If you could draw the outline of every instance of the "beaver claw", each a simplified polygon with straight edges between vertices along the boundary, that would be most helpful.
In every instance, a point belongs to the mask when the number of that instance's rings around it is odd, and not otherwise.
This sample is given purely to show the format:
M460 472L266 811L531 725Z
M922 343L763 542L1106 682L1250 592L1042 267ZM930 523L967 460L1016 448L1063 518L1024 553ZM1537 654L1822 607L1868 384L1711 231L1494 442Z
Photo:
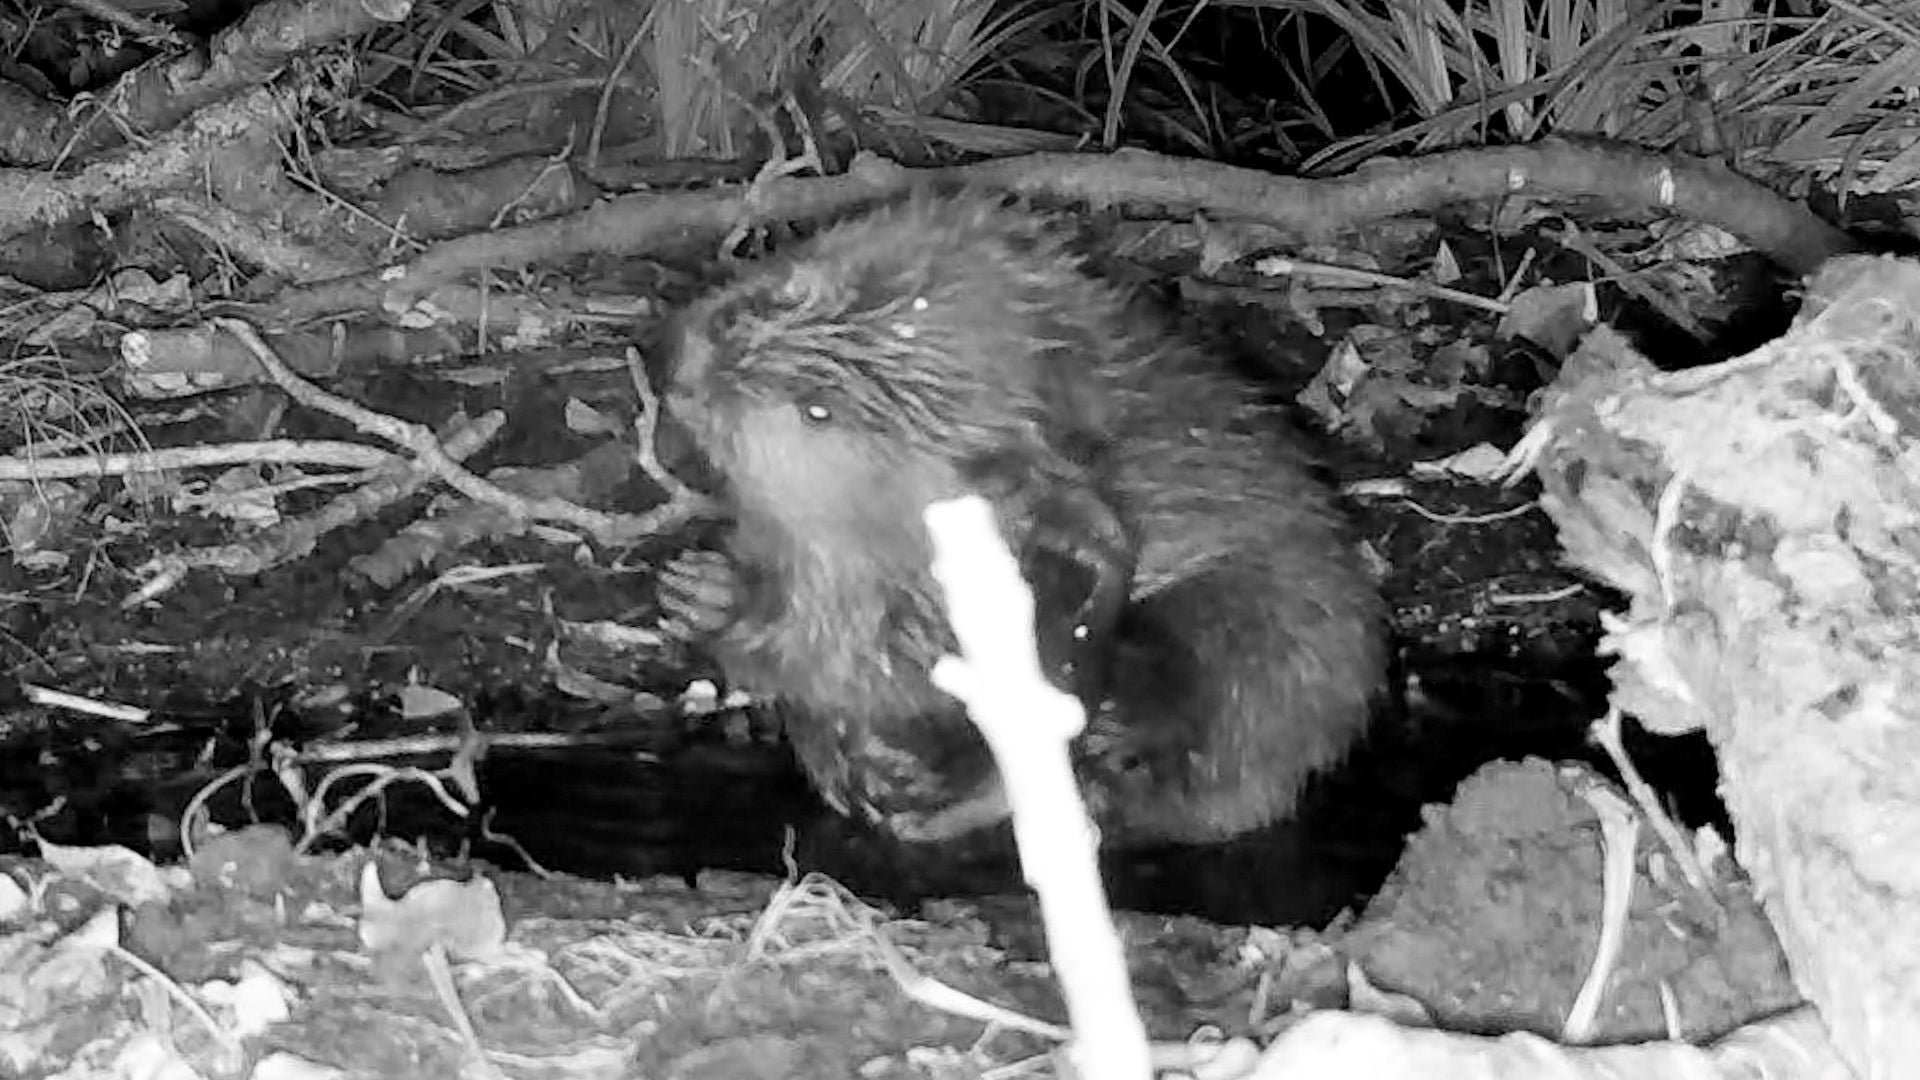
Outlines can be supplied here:
M668 633L681 638L708 636L718 632L731 622L738 586L738 578L731 561L720 552L694 551L680 554L660 570L658 581L658 601L662 611L661 627Z
M879 823L892 835L908 843L928 843L948 840L1000 824L1011 816L1011 808L1001 785L997 780L976 793L936 811L923 813L903 812L884 817Z

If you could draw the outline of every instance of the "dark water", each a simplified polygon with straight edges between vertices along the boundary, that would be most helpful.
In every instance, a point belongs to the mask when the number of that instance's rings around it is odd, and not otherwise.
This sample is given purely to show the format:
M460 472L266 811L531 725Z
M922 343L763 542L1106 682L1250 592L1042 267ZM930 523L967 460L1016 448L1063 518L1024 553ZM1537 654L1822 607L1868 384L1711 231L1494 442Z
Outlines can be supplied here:
M492 751L480 772L492 833L508 836L545 868L598 878L694 873L707 867L784 874L789 856L799 869L828 872L861 894L907 906L926 898L1012 894L1024 890L1005 830L961 845L905 846L835 816L820 806L782 749L714 744L653 754L607 746L538 752ZM1111 899L1118 908L1202 916L1229 923L1317 925L1370 897L1390 872L1425 803L1445 802L1459 782L1487 761L1531 755L1602 762L1585 743L1586 724L1599 712L1597 673L1584 684L1458 663L1421 673L1423 706L1383 724L1344 769L1311 786L1295 819L1226 844L1110 853L1104 858ZM178 853L170 823L207 778L244 756L222 761L216 748L247 729L242 719L180 721L172 731L132 731L55 718L0 739L0 807L15 823L41 813L58 797L62 807L34 824L45 839L69 844L119 843L164 859ZM359 841L377 833L422 841L447 854L463 850L506 869L525 866L513 847L485 838L479 818L462 822L415 785L398 785L378 806L357 813L349 832ZM1714 762L1702 739L1631 738L1637 764L1658 789L1672 794L1684 821L1726 823L1714 796ZM270 779L255 784L250 807L233 791L215 803L217 820L235 825L253 818L291 822L293 809ZM0 849L21 849L13 828L0 833Z

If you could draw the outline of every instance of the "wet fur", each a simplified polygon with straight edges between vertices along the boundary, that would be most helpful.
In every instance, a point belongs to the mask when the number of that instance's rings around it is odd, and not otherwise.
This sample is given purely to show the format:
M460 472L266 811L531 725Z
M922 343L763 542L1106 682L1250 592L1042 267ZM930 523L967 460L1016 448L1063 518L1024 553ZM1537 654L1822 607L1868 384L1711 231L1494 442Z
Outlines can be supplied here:
M829 802L877 819L920 813L978 792L993 776L984 747L954 702L929 683L929 667L952 646L932 579L920 512L928 502L973 491L987 496L1036 590L1044 662L1092 708L1081 765L1110 841L1222 839L1288 815L1307 777L1338 762L1363 732L1385 663L1378 596L1351 551L1329 496L1270 417L1209 358L1107 283L1086 275L1045 220L978 198L919 197L829 229L789 254L759 264L685 313L677 333L668 404L724 479L734 524L726 552L737 600L717 651L729 679L784 701L795 752Z

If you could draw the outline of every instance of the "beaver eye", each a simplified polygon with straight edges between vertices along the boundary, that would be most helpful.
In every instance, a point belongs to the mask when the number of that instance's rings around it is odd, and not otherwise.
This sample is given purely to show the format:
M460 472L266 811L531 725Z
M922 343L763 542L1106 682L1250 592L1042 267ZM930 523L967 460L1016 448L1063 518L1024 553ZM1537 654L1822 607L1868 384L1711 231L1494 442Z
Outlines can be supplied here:
M817 400L811 400L800 403L801 414L808 424L815 426L822 426L831 422L833 418L833 412L827 405Z

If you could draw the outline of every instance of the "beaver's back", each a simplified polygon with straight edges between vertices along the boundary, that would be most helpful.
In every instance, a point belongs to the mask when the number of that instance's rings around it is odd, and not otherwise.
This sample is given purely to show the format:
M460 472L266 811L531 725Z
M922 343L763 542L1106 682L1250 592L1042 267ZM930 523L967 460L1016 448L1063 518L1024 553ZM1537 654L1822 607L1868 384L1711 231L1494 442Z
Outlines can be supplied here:
M1153 346L1105 370L1115 409L1115 482L1139 541L1132 603L1112 669L1114 716L1106 721L1120 745L1139 746L1137 763L1110 763L1121 828L1150 839L1205 840L1227 837L1290 814L1306 779L1338 762L1364 733L1384 680L1387 657L1382 604L1333 499L1275 410L1263 408L1219 361L1134 310L1129 317L1150 323L1128 335Z

